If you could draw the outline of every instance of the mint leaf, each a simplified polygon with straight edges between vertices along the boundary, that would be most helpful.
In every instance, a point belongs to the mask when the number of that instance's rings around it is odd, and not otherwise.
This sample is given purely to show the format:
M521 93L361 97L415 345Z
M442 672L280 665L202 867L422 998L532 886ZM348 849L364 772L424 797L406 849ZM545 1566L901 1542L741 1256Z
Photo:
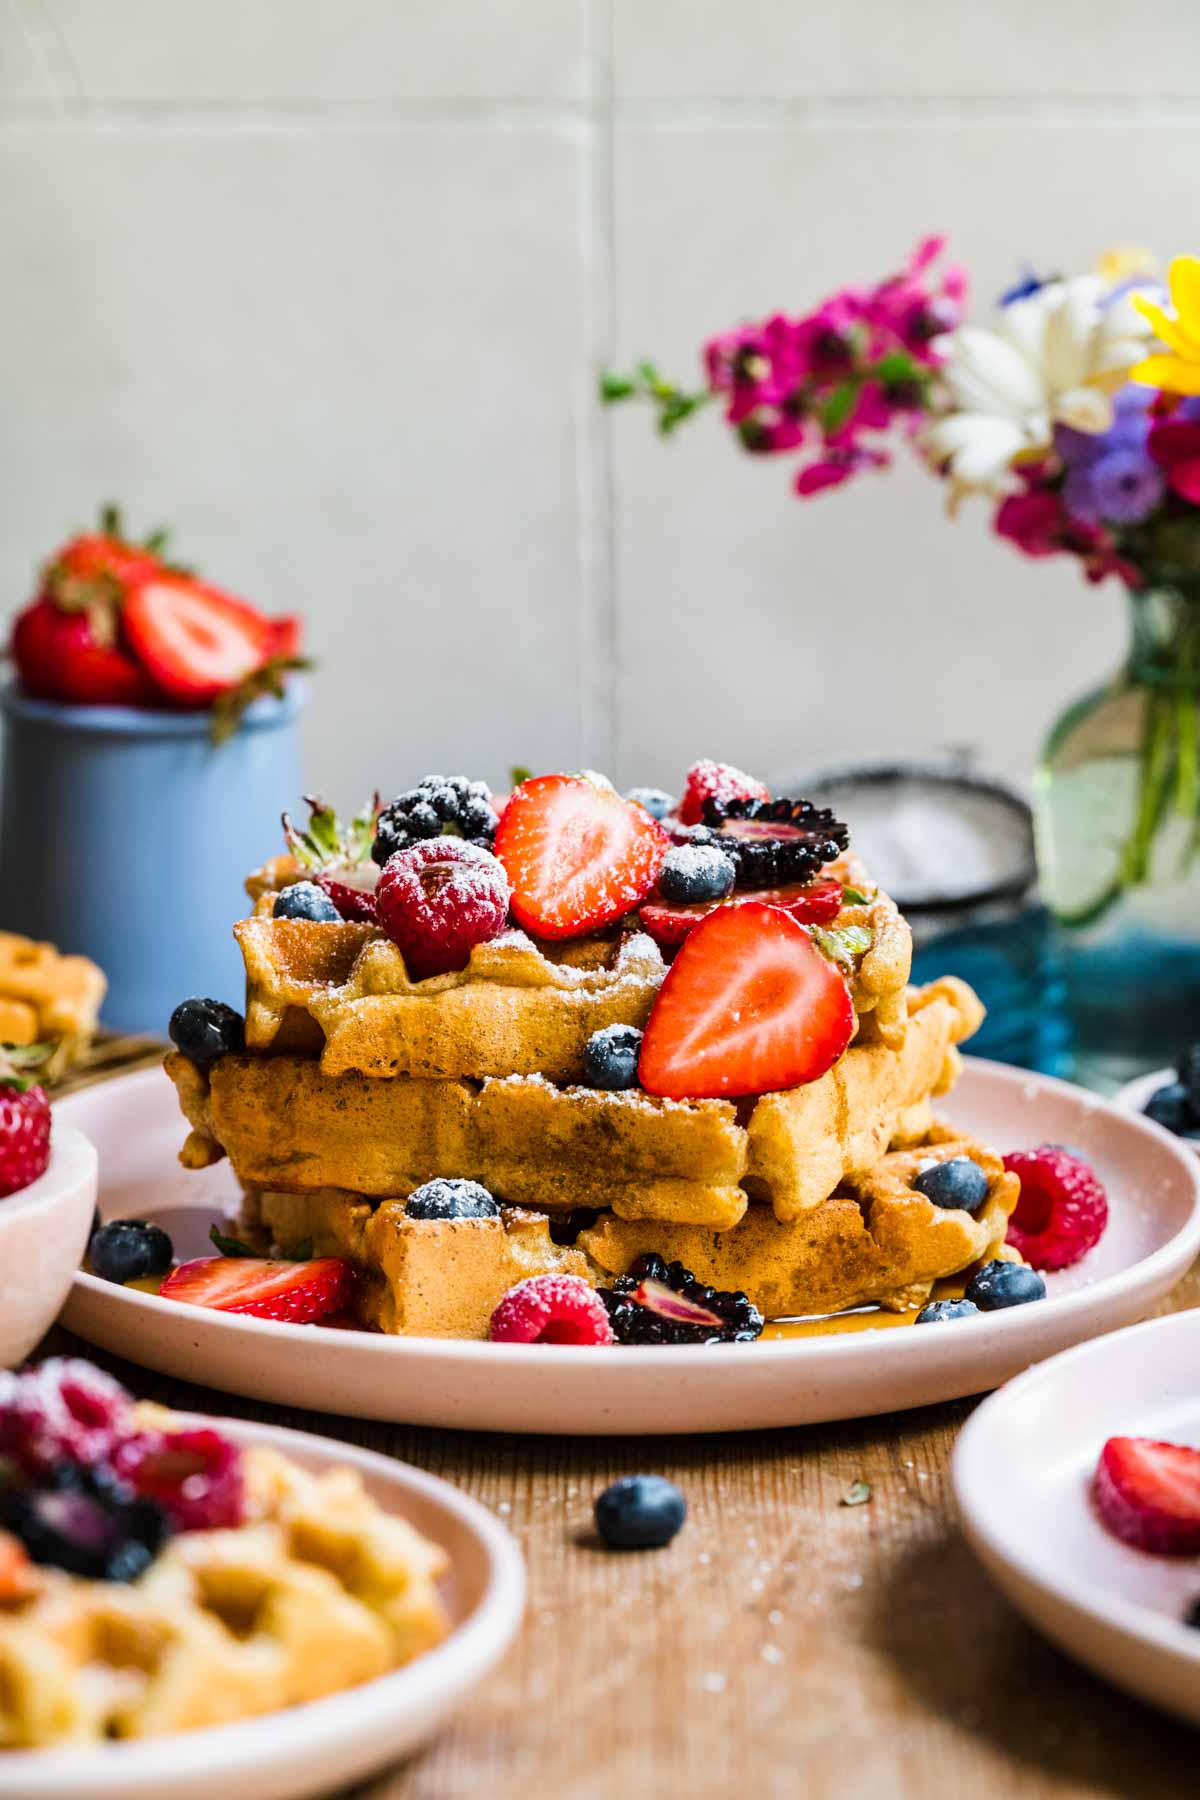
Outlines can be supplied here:
M843 890L843 903L851 905L862 905L869 904L869 898L854 886L844 885Z
M514 764L510 770L510 784L514 789L532 778L533 773L532 769L524 765Z
M869 1502L872 1496L872 1485L861 1477L852 1482L839 1501L840 1506L852 1507L861 1505Z
M811 934L819 949L833 962L850 971L854 970L857 958L870 949L874 935L869 927L851 925L845 927L829 929L810 927Z
M221 1255L230 1258L244 1258L257 1259L260 1253L240 1240L222 1234L215 1223L210 1228L209 1238Z

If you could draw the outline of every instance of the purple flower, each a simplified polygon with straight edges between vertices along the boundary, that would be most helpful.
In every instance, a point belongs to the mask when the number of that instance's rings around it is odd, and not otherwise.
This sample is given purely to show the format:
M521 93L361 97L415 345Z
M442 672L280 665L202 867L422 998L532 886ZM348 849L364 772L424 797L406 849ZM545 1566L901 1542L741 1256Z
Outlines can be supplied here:
M1068 514L1084 523L1095 525L1103 521L1115 525L1133 525L1145 519L1161 502L1165 489L1164 477L1140 444L1106 441L1102 454L1076 462L1069 470L1062 491Z

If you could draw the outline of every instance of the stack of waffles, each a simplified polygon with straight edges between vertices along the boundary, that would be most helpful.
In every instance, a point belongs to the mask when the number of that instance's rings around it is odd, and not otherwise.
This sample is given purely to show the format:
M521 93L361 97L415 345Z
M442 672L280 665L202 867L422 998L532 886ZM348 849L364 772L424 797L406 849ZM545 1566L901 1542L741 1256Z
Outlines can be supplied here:
M848 855L827 871L848 886L837 929L856 949L845 966L856 1023L851 1043L828 1071L805 1086L738 1099L661 1099L637 1087L616 1093L585 1085L585 1047L594 1032L614 1024L644 1027L667 970L661 950L633 921L558 944L513 929L473 949L463 970L413 981L395 944L375 925L273 917L275 893L303 873L286 858L274 860L248 882L254 912L234 927L247 972L245 1046L202 1069L175 1052L166 1061L191 1129L181 1160L194 1168L228 1156L245 1192L245 1226L265 1249L311 1241L314 1254L344 1256L356 1267L362 1320L389 1333L481 1337L502 1294L526 1276L561 1270L605 1286L645 1251L681 1262L712 1287L744 1290L768 1318L828 1313L871 1302L900 1310L921 1303L934 1284L1000 1252L1019 1187L996 1155L936 1120L933 1105L956 1081L959 1044L979 1026L983 1011L969 987L953 979L910 988L911 933L893 903ZM500 1202L499 1218L419 1219L406 1215L405 1197L437 1176L477 1180ZM973 1213L936 1207L912 1184L922 1169L966 1154L988 1177L987 1201Z

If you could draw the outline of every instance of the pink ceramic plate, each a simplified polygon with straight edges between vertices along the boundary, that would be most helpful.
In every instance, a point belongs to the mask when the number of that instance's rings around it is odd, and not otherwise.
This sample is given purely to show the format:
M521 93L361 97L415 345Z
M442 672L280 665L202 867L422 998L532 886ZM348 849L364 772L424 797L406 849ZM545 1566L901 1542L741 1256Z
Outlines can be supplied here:
M454 1627L446 1642L403 1669L320 1701L232 1725L129 1743L33 1752L0 1752L0 1800L210 1800L217 1794L233 1800L301 1800L355 1784L420 1745L499 1662L518 1630L525 1598L521 1556L511 1536L483 1506L434 1477L391 1459L306 1433L217 1419L221 1430L244 1444L264 1443L312 1470L342 1463L356 1469L378 1504L405 1518L448 1551L452 1565L443 1589Z
M1122 1331L1054 1358L991 1397L970 1420L959 1438L951 1472L965 1532L987 1569L1019 1610L1059 1646L1120 1687L1200 1724L1200 1631L1183 1624L1183 1614L1200 1596L1200 1558L1164 1559L1125 1547L1097 1520L1089 1500L1090 1480L1102 1445L1111 1435L1140 1435L1200 1445L1200 1311L1190 1310Z
M1079 1267L1051 1279L1047 1301L946 1326L857 1333L738 1346L620 1349L503 1345L290 1326L185 1306L78 1275L64 1315L65 1323L90 1341L163 1372L275 1403L423 1425L537 1433L602 1434L720 1431L804 1424L913 1407L984 1391L1065 1347L1140 1319L1183 1274L1200 1249L1200 1166L1162 1131L1064 1083L968 1058L960 1084L938 1110L1000 1150L1050 1141L1077 1144L1094 1161L1111 1194L1112 1222L1101 1245ZM59 1117L85 1130L101 1151L101 1209L106 1217L153 1215L170 1229L181 1257L202 1253L211 1216L237 1208L237 1185L226 1163L196 1174L183 1171L175 1161L184 1130L170 1081L155 1069L88 1089L59 1102Z

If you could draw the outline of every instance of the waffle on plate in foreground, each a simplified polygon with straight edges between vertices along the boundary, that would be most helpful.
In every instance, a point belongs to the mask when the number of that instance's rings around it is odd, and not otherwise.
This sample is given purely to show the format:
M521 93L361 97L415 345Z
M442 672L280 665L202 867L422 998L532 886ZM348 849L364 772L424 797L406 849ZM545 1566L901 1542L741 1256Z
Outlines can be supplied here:
M746 1341L771 1317L921 1305L929 1323L1037 1296L1040 1278L1015 1282L1009 1215L1020 1221L1020 1180L993 1150L938 1123L932 1107L958 1076L958 1048L983 1018L976 996L955 979L910 988L911 937L906 921L853 855L846 825L797 796L777 796L729 765L697 763L678 798L642 788L623 796L594 773L532 777L498 798L477 780L432 777L345 827L317 801L304 827L285 818L286 847L248 880L251 914L233 927L246 965L246 1015L208 1000L185 1000L175 1012L168 1068L190 1129L181 1159L194 1168L228 1157L247 1197L238 1239L165 1275L165 1298L302 1322L346 1315L384 1332L600 1344ZM948 1280L977 1294L947 1310L934 1285Z

